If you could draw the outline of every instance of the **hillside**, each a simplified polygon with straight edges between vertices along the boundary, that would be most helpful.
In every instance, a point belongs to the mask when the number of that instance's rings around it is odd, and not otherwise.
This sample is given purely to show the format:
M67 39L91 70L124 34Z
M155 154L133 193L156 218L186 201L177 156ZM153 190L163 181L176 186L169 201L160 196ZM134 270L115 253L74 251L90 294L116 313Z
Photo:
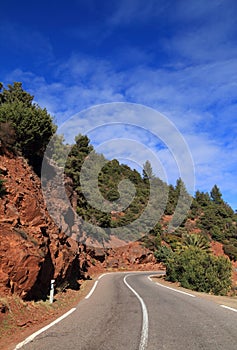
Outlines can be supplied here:
M153 269L158 267L157 262L161 262L159 253L166 246L169 254L183 251L189 237L196 233L195 240L205 240L215 254L226 256L236 267L237 253L237 237L236 214L228 204L224 202L219 188L215 184L209 193L196 192L194 199L189 195L182 180L178 178L175 186L166 184L154 175L150 163L145 163L142 175L116 160L108 161L103 156L94 152L87 135L78 135L69 153L65 167L64 182L67 197L74 211L57 194L57 178L55 174L62 164L62 157L70 146L63 143L63 136L57 136L53 144L51 161L46 159L51 169L48 180L48 193L60 225L56 225L49 213L42 194L40 172L43 156L47 145L56 127L47 111L34 104L33 97L23 90L20 83L14 83L0 93L0 193L1 277L0 292L4 295L17 294L26 300L46 298L49 292L51 278L56 280L56 290L64 289L68 287L78 289L82 279L88 278L94 272L110 268L121 269ZM90 204L82 190L82 175L88 191L97 205L97 209ZM88 183L89 169L97 169L100 164L104 165L98 170L98 178ZM94 185L97 181L101 197L93 197ZM185 218L180 219L192 200L191 206ZM177 202L182 196L182 205L176 210ZM93 224L95 229L87 231L87 224ZM131 225L142 216L138 226ZM107 211L102 210L104 203L110 207ZM150 199L151 185L155 191ZM83 173L81 169L86 162ZM75 212L82 218L76 217ZM212 259L211 254L206 257Z
M105 268L127 268L135 263L150 263L149 269L155 264L155 260L147 248L138 245L124 247L123 254L112 249L105 250L86 246L77 242L59 229L48 214L41 191L41 185L40 180L24 158L12 156L0 155L0 168L6 193L0 200L0 233L1 241L0 252L1 256L0 279L0 293L4 295L11 294L18 294L25 300L46 298L49 293L50 280L55 279L58 290L67 286L73 288L79 288L78 280L88 278L88 274L93 271L94 264L101 271ZM69 179L67 186L69 196L74 196Z
M21 157L3 153L0 157L1 178L5 187L4 195L0 200L0 254L1 258L0 275L0 320L3 326L0 330L1 335L12 341L20 341L23 335L38 326L49 322L49 320L65 311L80 298L83 293L85 280L101 272L115 270L159 270L164 267L154 258L154 252L161 243L158 230L161 234L162 244L172 245L172 240L176 239L175 235L166 235L162 232L173 216L165 215L153 234L143 238L141 242L132 242L114 249L94 248L77 242L59 230L52 220L48 213L42 196L40 180L32 168L28 164L27 160ZM35 304L28 300L46 299L49 293L50 278L56 279L56 301L50 309L48 304ZM213 253L217 255L224 255L223 244L212 240L211 244ZM200 232L195 219L188 219L184 226L192 232ZM68 195L74 203L78 201L72 187L72 182L68 178L67 185ZM237 274L236 271L233 275L233 285L237 286ZM82 289L82 294L73 294L71 289L78 289ZM3 349L9 342L5 340L2 345ZM112 214L112 220L117 220L116 216ZM237 268L237 262L233 263L233 267ZM25 301L23 302L18 299L18 295ZM60 293L67 288L68 292ZM15 337L11 335L14 329Z
M15 293L26 299L35 299L44 298L48 295L51 278L56 278L58 286L65 283L76 284L78 279L83 277L84 273L82 267L83 263L79 257L79 247L77 243L60 231L49 215L45 206L42 194L40 190L41 186L40 180L23 157L11 157L4 155L0 155L0 167L6 193L0 200L0 222L1 248L0 292L7 294L10 292Z

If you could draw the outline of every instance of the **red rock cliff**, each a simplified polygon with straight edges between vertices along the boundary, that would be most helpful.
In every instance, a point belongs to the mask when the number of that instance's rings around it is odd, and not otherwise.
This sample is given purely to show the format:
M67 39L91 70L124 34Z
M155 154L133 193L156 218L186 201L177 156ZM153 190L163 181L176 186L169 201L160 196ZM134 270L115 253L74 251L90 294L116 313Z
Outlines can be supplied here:
M79 257L79 247L77 243L58 229L49 215L45 206L41 190L41 184L39 179L23 157L8 157L2 154L0 157L0 169L7 193L3 198L0 198L0 258L1 262L0 269L0 292L7 293L16 293L25 299L33 299L44 298L49 292L50 281L52 278L56 279L56 286L72 284L76 287L77 281L81 276L82 272Z
M67 236L64 232L73 237L78 238L73 232L80 230L80 223L77 218L70 220L70 226L66 219L69 208L66 207L65 202L56 196L57 179L53 178L49 188L53 206L59 205L61 212L61 229L58 228L48 213L41 190L41 181L23 157L0 155L0 169L7 193L0 201L0 293L5 295L16 293L24 299L39 299L44 298L49 294L50 280L55 279L58 288L67 286L77 288L78 279L84 278L85 273L95 273L108 269L146 269L153 270L161 267L156 262L152 253L137 242L132 242L115 249L92 248L95 242L90 242L88 247ZM66 179L65 186L68 197L75 210L77 203L70 179ZM84 233L79 232L81 242Z

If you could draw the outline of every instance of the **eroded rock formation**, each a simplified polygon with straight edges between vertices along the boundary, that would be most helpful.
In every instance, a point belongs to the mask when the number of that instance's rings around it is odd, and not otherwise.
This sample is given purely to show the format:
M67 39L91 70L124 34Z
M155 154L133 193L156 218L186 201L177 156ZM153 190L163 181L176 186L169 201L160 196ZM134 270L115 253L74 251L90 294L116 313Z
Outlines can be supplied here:
M50 280L55 278L58 291L67 287L78 288L78 279L89 278L89 274L93 274L108 269L132 269L136 270L145 269L151 270L159 268L152 253L137 242L121 245L122 242L117 242L121 246L117 248L104 248L93 247L99 242L92 242L87 246L81 243L82 239L77 239L78 231L80 235L80 223L77 218L70 217L76 213L72 210L68 221L67 214L68 208L66 202L57 195L57 178L52 174L53 181L49 185L49 192L52 198L51 205L57 204L61 209L61 225L56 225L48 211L42 193L40 180L24 158L7 155L0 155L0 171L7 193L0 200L0 293L5 295L15 293L27 300L45 298L49 294ZM76 196L72 189L71 179L66 179L65 183L66 193L74 209L77 203ZM83 232L82 237L87 233Z
M41 184L39 179L23 157L9 157L2 155L0 158L0 169L7 193L0 201L0 257L1 261L0 270L0 291L7 293L16 293L25 299L34 299L43 298L49 293L50 280L54 278L58 287L61 285L72 284L76 287L77 280L83 276L83 272L81 268L82 263L79 258L79 244L59 230L49 215L41 192Z

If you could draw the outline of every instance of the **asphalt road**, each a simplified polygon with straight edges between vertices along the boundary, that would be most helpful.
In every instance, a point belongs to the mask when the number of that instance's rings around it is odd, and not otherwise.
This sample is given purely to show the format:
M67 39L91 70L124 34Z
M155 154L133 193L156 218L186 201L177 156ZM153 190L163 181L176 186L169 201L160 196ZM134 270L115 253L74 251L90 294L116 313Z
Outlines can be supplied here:
M157 284L148 279L149 273L112 273L104 275L98 280L88 296L78 304L77 309L67 317L40 334L27 344L22 346L21 350L126 350L157 350L161 349L170 350L195 350L199 349L212 350L233 350L237 349L237 312L222 307L214 302L189 294L184 294Z

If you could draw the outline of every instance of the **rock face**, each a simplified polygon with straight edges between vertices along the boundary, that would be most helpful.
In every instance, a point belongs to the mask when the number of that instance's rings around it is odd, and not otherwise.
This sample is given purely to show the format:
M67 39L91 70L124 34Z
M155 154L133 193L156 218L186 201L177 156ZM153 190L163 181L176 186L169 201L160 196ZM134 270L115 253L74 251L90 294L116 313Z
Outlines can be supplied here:
M109 269L131 269L136 270L147 269L151 270L161 268L156 264L153 254L137 242L121 245L119 241L120 248L92 248L94 242L91 242L90 247L77 242L76 231L80 234L80 222L69 215L71 220L67 220L67 209L65 202L56 196L57 184L55 177L49 190L52 197L52 206L60 204L62 212L62 224L58 227L48 213L42 193L40 180L30 167L25 159L21 157L14 157L9 155L0 155L0 171L7 193L0 200L0 293L4 295L15 293L26 300L44 299L49 294L50 280L55 278L55 285L58 290L68 287L79 288L78 280L88 278L88 274L92 274ZM65 186L67 195L75 210L77 202L70 179L66 179ZM59 203L53 203L56 197Z
M41 184L39 179L28 165L24 158L18 157L8 157L4 155L0 157L0 171L5 182L4 185L7 191L7 195L0 199L0 257L1 261L0 270L0 292L7 293L16 293L25 299L33 299L44 298L49 293L50 279L55 279L58 287L72 284L76 287L78 279L82 277L83 273L80 265L79 252L79 246L74 240L67 236L58 229L48 214L41 191Z
M162 264L157 263L155 258L153 254L149 249L145 247L139 242L131 242L127 244L114 249L110 248L109 249L95 248L86 248L88 265L89 267L89 272L93 272L94 268L93 266L96 260L96 268L102 270L104 269L109 270L113 269L118 270L150 270L163 270L164 268Z

